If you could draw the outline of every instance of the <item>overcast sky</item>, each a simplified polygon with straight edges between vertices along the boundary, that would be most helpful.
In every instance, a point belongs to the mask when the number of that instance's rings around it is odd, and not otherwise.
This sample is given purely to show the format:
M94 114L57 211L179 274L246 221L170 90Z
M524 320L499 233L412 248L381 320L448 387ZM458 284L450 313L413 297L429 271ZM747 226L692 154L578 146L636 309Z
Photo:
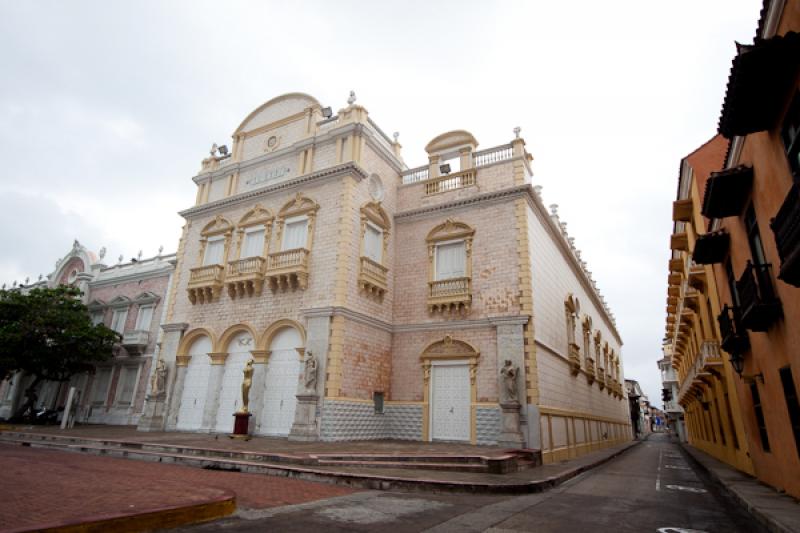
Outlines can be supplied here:
M657 364L664 330L669 236L680 159L714 135L736 42L752 42L761 6L761 0L585 1L467 2L340 1L302 2L81 2L0 0L0 145L5 156L0 173L0 283L51 273L56 260L67 253L75 237L94 251L105 245L110 264L122 253L128 259L143 250L145 257L176 249L182 219L175 213L194 204L194 177L211 143L230 144L230 135L248 113L272 97L291 91L307 92L335 110L344 107L351 88L385 132L399 131L405 162L411 167L426 163L423 146L437 134L454 129L469 129L485 148L509 142L518 125L533 157L534 183L542 185L545 204L555 204L614 313L624 342L625 377L639 380L653 403L661 405Z

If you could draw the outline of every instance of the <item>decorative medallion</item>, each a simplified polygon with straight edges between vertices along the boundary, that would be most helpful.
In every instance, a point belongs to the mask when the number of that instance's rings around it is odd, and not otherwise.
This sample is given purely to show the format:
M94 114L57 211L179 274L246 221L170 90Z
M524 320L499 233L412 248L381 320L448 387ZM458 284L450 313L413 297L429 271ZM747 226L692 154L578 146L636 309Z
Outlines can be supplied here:
M277 135L269 136L265 142L264 150L267 152L271 152L276 150L280 145L280 137L276 136Z
M369 178L368 189L369 187L369 193L371 197L374 201L379 202L383 200L385 193L384 187L381 178L376 174L372 174Z

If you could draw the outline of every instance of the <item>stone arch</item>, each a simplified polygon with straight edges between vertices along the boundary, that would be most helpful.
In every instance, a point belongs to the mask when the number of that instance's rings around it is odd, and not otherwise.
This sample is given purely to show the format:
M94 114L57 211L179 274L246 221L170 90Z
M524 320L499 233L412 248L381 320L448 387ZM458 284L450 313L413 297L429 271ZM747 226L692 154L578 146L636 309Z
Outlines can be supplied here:
M319 208L319 205L315 202L301 193L299 191L296 196L283 205L279 212L279 217L284 218L313 213Z
M424 360L439 359L454 359L473 358L477 359L481 354L473 345L466 341L455 339L450 335L446 335L443 339L429 343L422 352L420 359Z
M207 337L210 339L212 348L217 345L217 339L213 332L205 328L195 328L185 334L180 341L177 352L177 356L189 358L190 356L189 351L193 343L201 337Z
M260 204L256 204L253 208L246 212L240 219L238 223L238 227L241 228L262 224L267 225L273 218L273 213L267 208L262 207Z
M227 328L220 337L218 341L214 346L214 352L225 353L229 352L228 345L234 338L237 334L245 332L250 334L254 343L257 338L257 336L251 326L245 323L238 323Z
M307 338L305 328L297 321L290 319L281 319L274 322L266 329L258 340L257 345L257 350L268 350L273 339L280 330L287 328L293 328L297 330L301 338L303 346L305 346Z

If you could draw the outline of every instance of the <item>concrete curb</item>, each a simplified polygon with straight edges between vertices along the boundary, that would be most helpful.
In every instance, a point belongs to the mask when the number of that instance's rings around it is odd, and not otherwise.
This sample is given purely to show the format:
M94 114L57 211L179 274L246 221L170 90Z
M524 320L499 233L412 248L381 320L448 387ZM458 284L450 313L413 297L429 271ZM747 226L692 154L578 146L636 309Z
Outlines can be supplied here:
M243 472L287 477L296 479L340 485L352 488L361 488L375 490L389 490L473 493L496 494L522 494L542 492L553 488L582 473L605 463L637 445L643 441L631 441L624 446L610 453L542 479L501 483L484 483L476 481L460 481L436 479L432 476L422 478L400 477L388 475L357 473L342 471L322 470L294 465L262 463L242 460L175 454L167 454L126 449L106 448L93 448L86 446L74 446L66 447L40 442L17 442L21 446L38 447L106 456L175 464L195 467L228 470L237 470Z
M54 533L89 533L111 531L122 533L145 531L170 528L201 523L218 519L233 514L236 509L235 495L229 491L219 490L220 495L205 502L196 504L165 507L143 511L134 514L112 513L96 516L87 520L81 518L58 523L47 523L38 525L33 528L28 527L9 530L9 533L28 531L38 531Z
M742 507L761 525L773 533L800 533L800 505L791 497L780 493L747 474L743 473L691 446L682 442L678 442L681 448L691 459L696 465L706 472L715 484Z

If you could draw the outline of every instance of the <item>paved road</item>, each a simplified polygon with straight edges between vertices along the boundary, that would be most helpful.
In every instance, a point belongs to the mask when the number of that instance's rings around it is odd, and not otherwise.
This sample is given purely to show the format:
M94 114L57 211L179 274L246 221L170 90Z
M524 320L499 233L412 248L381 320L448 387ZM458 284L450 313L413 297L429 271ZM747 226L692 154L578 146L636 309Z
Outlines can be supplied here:
M327 533L351 531L413 532L428 531L440 533L453 532L607 532L759 532L759 528L739 507L720 496L677 446L662 435L654 435L649 440L603 466L590 471L547 493L510 497L448 494L364 492L302 505L240 512L236 517L183 530L193 532L216 531L323 531Z

